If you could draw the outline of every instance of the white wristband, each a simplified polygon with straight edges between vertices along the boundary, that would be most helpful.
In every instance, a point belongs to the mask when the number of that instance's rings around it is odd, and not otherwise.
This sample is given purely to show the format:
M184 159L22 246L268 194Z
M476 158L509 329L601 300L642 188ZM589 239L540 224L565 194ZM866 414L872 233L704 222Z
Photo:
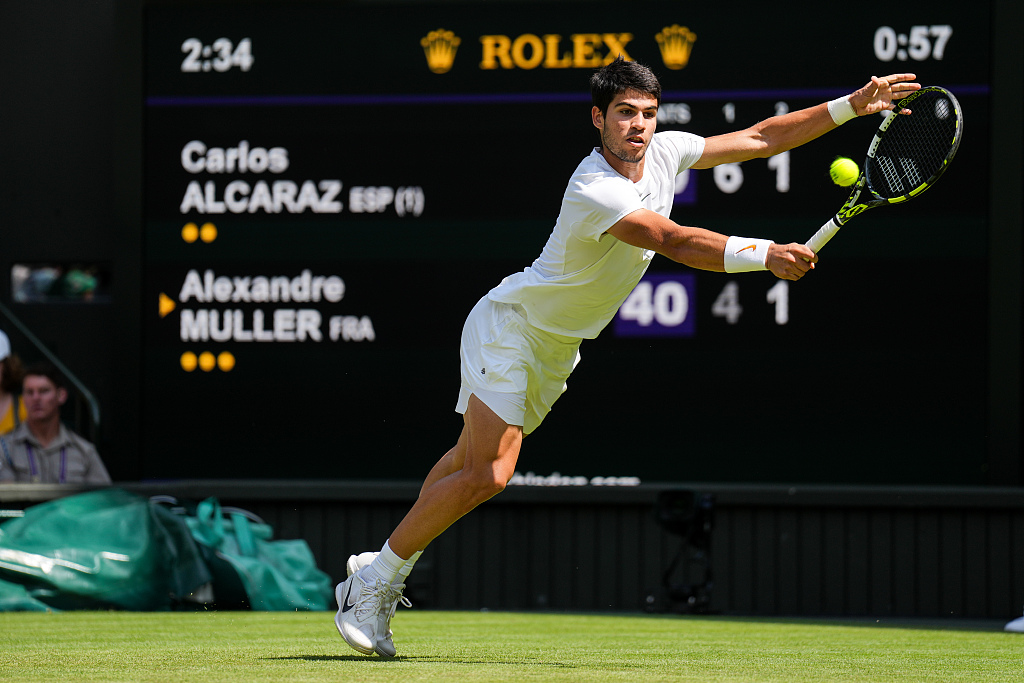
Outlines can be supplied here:
M828 102L827 104L828 110L833 120L838 126L858 116L849 100L849 96L847 95Z
M727 241L724 257L725 272L732 273L767 270L766 263L769 245L774 244L770 240L746 238L735 236L730 236Z

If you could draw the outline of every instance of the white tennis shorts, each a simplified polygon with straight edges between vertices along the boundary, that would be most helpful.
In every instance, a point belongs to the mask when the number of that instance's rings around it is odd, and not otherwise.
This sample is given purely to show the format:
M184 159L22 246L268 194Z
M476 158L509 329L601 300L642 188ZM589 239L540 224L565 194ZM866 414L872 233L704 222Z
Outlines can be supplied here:
M485 296L474 306L465 323L461 344L461 388L456 411L462 414L466 412L470 395L475 395L508 424L522 426L525 434L529 434L542 422L554 403L567 388L566 380L580 359L579 349L582 339L553 334L528 325L524 309L519 305L494 302Z

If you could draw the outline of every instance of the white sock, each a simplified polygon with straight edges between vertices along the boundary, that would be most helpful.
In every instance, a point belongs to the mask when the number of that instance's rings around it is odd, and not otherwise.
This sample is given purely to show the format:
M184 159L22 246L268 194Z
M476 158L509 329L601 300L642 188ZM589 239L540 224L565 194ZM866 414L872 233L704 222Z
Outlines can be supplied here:
M400 570L398 575L394 581L398 583L404 583L405 579L409 576L416 562L424 552L422 550L416 552L408 559Z
M375 577L388 584L393 583L407 562L407 560L398 556L390 547L389 543L386 542L378 555L371 564L366 567L364 571L370 572L370 577Z

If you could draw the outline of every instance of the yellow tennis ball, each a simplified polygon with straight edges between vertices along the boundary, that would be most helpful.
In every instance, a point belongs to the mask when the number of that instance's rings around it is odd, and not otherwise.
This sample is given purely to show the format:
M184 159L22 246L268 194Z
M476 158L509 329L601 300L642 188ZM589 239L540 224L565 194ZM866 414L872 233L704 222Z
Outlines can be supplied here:
M833 182L838 185L844 187L852 185L858 179L860 172L857 163L851 159L844 157L837 157L832 163L830 167L830 175Z

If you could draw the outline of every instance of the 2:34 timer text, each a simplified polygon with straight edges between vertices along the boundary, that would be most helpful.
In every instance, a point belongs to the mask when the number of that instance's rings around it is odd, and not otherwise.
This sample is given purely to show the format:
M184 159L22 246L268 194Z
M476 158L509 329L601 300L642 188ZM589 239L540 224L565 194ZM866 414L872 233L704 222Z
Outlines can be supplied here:
M243 38L236 45L232 40L222 37L209 44L205 44L200 39L192 37L185 40L181 46L181 52L185 54L180 68L183 73L215 72L222 73L237 68L244 72L248 72L252 67L255 60L251 38Z

